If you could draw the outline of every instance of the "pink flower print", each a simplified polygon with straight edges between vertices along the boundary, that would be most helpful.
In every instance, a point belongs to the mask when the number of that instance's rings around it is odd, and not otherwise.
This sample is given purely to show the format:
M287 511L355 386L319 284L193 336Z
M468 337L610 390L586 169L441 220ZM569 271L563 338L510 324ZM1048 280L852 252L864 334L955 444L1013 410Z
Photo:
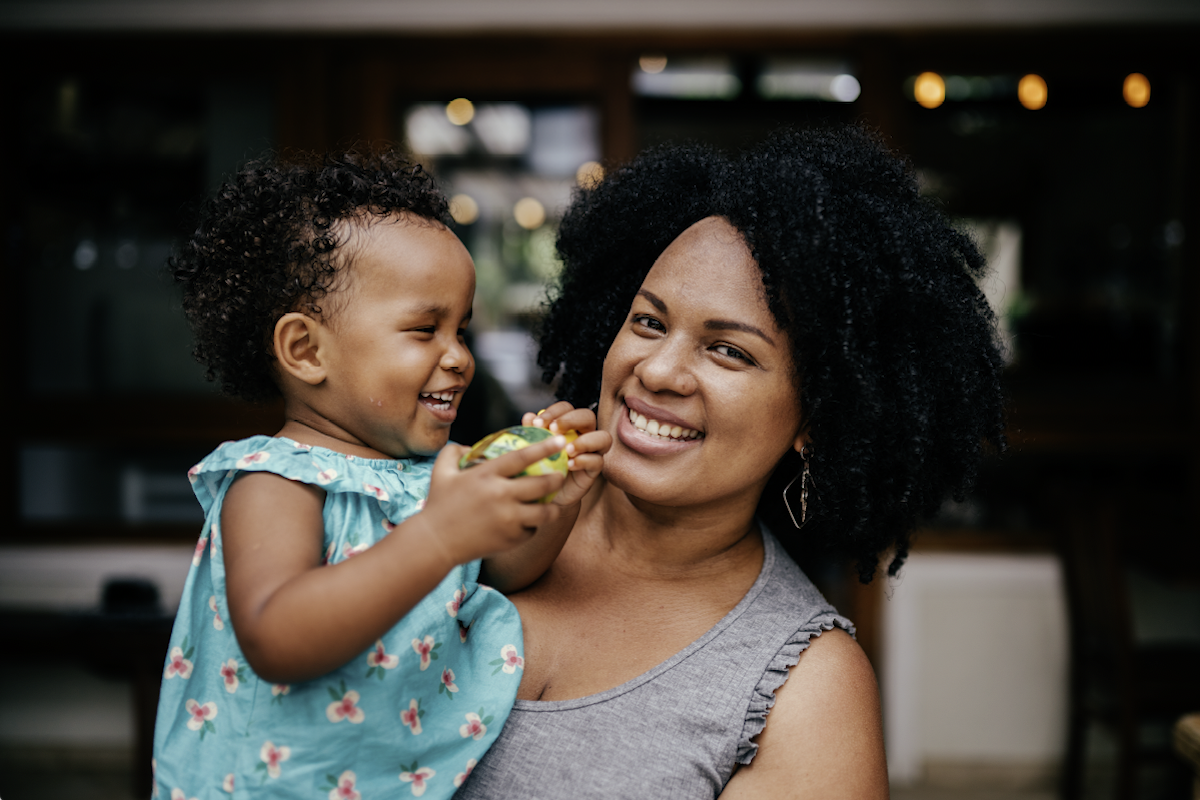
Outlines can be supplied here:
M260 750L260 757L261 763L255 769L264 770L273 779L280 777L281 771L280 764L290 758L290 748L286 746L277 747L269 740L264 743Z
M245 667L238 664L237 660L231 658L220 667L220 673L224 681L226 691L231 694L236 692L240 684L240 680L245 678L244 671Z
M270 457L270 453L263 451L257 451L257 452L249 454L239 459L235 465L237 469L244 469L253 464L266 462Z
M381 681L384 677L384 670L394 669L399 663L399 657L393 654L386 653L382 640L377 640L374 647L367 655L368 670L365 677L377 676Z
M487 732L486 722L490 722L492 718L489 716L486 721L478 713L471 712L465 715L466 723L460 726L459 730L460 734L463 738L471 738L477 741L481 739Z
M420 767L419 769L416 761L410 767L402 767L403 771L400 773L399 778L402 782L412 783L412 794L419 797L423 795L427 787L427 782L437 774L433 769L426 767Z
M215 733L215 727L211 721L218 715L218 708L214 702L207 702L202 705L194 699L187 699L185 707L191 717L186 724L190 730L199 731L201 740L203 740L205 734L210 732Z
M462 603L466 598L465 585L460 589L455 591L452 600L446 603L447 612L451 618L456 618Z
M177 787L172 789L171 796L171 800L189 800L186 795L186 793L180 788ZM196 800L196 798L191 798L190 800Z
M362 543L351 546L349 543L344 543L342 549L343 560L347 560L356 555L363 552L371 546L369 543Z
M459 634L460 642L466 643L468 636L470 624L464 625L460 620L458 623L459 630Z
M387 502L389 498L388 493L382 488L363 482L363 488L366 493L375 496L379 502Z
M398 526L385 517L381 521L382 526L387 533L390 533Z
M338 471L332 468L328 468L318 472L316 477L319 484L324 485L328 484L338 477Z
M157 761L153 757L151 761L152 773L152 797L159 797L159 786L157 782Z
M493 660L488 664L496 667L492 674L495 675L501 671L507 674L514 674L517 669L523 669L524 663L523 658L519 655L515 646L511 644L507 644L501 648L501 658Z
M336 551L336 543L331 542L328 546L325 554L321 563L324 565L331 563Z
M286 696L290 691L290 685L284 684L274 684L271 689L272 695L272 703L277 703L282 705L283 696Z
M196 544L192 560L193 566L199 566L206 547L209 540L208 534L200 537Z
M419 735L422 731L420 720L424 715L424 710L421 710L419 700L411 698L408 710L399 712L403 724L411 729L412 735Z
M416 511L420 511L424 509L426 502L426 498L420 498L415 505Z
M222 790L231 794L234 792L235 782L235 775L231 773L226 775L222 782Z
M421 639L412 639L412 647L414 651L420 658L420 670L423 671L427 669L430 664L431 660L436 660L439 656L437 649L441 647L441 642L435 642L434 638L430 635L426 635Z
M214 629L220 631L224 629L224 623L221 618L217 604L217 599L215 595L210 596L208 604L211 611L214 613L213 624Z
M334 701L327 706L326 715L330 722L337 723L345 719L354 724L360 724L365 718L363 710L356 705L360 697L358 692L351 690L347 691L344 681L340 681L340 692L332 687L328 687L328 692Z
M472 772L474 767L477 763L476 759L469 759L466 764L465 771L456 775L453 782L455 787L461 787L469 777Z
M361 793L355 789L356 779L356 774L352 771L346 769L336 780L336 782L330 781L326 785L331 789L328 796L330 800L361 800Z
M453 693L459 692L459 688L454 682L455 676L453 671L446 667L442 672L440 679L440 683L438 688L439 694L446 692L448 699L453 699Z
M194 483L198 480L198 476L204 467L204 463L200 462L190 468L187 473L190 482Z
M195 649L188 646L188 637L185 637L181 646L173 647L169 654L169 659L164 671L164 679L170 679L177 675L184 679L190 678L193 670L193 663L189 660Z

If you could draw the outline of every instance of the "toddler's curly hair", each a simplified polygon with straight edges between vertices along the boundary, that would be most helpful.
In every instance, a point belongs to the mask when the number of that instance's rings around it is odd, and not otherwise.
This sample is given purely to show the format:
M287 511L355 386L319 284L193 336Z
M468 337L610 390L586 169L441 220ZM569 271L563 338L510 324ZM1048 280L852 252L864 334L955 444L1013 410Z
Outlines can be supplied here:
M285 161L271 156L248 163L202 204L198 226L169 261L169 268L183 288L183 309L194 333L194 355L206 368L206 378L219 381L224 392L253 402L278 398L273 341L274 325L281 316L297 309L321 316L321 300L336 287L339 272L346 264L341 252L355 226L402 213L449 224L448 203L427 171L391 150L364 154L352 153L322 156L298 154Z
M892 550L889 574L895 574L907 554L910 532L920 518L934 514L948 495L961 499L974 480L985 441L1001 451L1005 448L1001 352L994 316L977 284L986 264L972 239L955 229L930 200L920 196L912 170L863 127L849 126L835 129L779 132L738 157L693 144L654 148L592 187L579 190L560 227L557 245L565 266L540 330L539 364L548 383L558 377L557 395L581 407L599 397L603 359L656 257L687 227L708 216L724 217L742 233L761 271L767 303L779 327L788 333L800 392L800 408L810 436L808 522L797 532L783 503L782 491L804 466L791 450L778 466L760 501L759 515L794 554L835 551L854 560L863 583L875 574L880 556ZM799 481L790 489L789 500L799 518Z

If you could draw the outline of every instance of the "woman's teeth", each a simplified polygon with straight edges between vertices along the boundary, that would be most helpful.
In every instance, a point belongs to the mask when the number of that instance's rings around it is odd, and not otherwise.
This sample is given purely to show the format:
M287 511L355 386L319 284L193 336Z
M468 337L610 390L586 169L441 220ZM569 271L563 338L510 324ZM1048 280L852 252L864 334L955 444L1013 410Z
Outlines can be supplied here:
M653 419L648 419L644 416L630 409L629 418L632 424L639 430L658 437L677 440L701 438L700 431L665 424Z
M441 402L435 403L429 403L433 408L441 410L447 410L450 408L454 398L454 392L440 392L428 393L422 392L419 397L423 400L436 400Z

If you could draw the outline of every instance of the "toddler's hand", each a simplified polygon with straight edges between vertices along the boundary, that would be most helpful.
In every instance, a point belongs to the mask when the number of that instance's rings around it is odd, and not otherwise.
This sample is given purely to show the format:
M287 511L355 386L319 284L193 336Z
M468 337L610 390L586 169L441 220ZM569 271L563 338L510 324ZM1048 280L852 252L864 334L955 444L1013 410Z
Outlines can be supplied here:
M531 464L564 448L565 438L556 436L463 470L458 469L458 460L468 448L449 444L440 453L433 467L430 488L424 509L412 520L423 523L432 545L442 549L453 564L459 564L507 550L523 543L542 525L555 520L561 511L554 503L543 504L536 501L563 486L564 478L560 473L512 478Z
M588 408L577 409L565 401L559 401L537 414L527 413L522 417L522 424L535 427L547 427L554 433L577 432L579 437L566 446L569 472L566 482L552 503L564 507L579 503L601 473L603 464L603 456L611 447L612 437L608 432L596 430L596 414Z

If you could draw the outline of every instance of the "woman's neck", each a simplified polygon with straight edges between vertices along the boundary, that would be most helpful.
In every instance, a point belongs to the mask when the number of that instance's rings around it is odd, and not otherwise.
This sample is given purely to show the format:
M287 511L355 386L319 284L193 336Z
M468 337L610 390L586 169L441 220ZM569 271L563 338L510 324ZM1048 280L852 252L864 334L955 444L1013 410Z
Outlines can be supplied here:
M602 476L584 502L575 531L624 565L624 569L658 577L702 576L715 571L726 571L736 564L757 570L761 564L762 542L752 505L723 503L712 507L669 507L656 505L635 497L606 481Z

